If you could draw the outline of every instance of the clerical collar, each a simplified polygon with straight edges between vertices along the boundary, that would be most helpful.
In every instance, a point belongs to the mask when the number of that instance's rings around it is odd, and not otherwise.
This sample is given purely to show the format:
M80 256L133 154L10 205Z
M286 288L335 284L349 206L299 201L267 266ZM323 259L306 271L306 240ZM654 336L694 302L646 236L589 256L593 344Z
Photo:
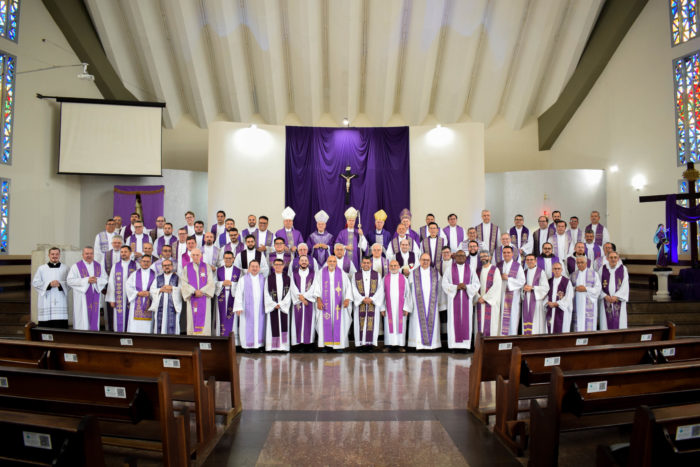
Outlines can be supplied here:
M61 264L60 262L55 263L49 262L47 263L49 268L60 268Z
M289 229L285 228L285 231L288 232L292 232L293 229Z

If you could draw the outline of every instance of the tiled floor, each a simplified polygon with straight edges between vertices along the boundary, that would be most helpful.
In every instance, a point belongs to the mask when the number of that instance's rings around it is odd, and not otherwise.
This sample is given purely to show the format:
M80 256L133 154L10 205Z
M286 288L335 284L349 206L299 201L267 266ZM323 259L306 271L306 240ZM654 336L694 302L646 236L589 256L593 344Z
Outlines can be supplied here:
M445 353L409 354L362 353L320 354L255 354L239 356L243 413L226 434L205 464L210 466L295 465L466 465L477 466L520 465L483 425L468 414L466 408L470 355Z

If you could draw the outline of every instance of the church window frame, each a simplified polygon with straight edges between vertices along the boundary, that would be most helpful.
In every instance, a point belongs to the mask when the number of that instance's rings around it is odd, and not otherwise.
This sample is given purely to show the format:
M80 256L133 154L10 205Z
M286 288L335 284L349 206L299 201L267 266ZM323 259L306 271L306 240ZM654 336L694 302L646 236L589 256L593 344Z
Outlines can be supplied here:
M698 31L698 23L697 0L669 0L670 27L671 39L671 43L673 47L680 45L697 37Z
M11 186L11 180L8 178L0 178L0 254L9 254L9 230L10 226L9 221Z
M12 165L13 140L14 128L14 119L15 93L17 74L17 57L0 49L0 114L1 128L0 133L1 137L0 146L0 164Z
M696 51L673 60L673 68L676 146L677 156L677 166L682 166L690 162L700 163L700 126L698 122L700 118L700 51Z
M689 224L687 221L679 221L679 247L681 252L688 253L689 251L689 242L688 242L690 233ZM688 193L688 181L684 179L680 179L678 182L678 188L680 193ZM688 200L678 200L676 203L684 207L688 207ZM700 193L700 179L694 183L696 183L696 193ZM700 228L697 241L700 247Z

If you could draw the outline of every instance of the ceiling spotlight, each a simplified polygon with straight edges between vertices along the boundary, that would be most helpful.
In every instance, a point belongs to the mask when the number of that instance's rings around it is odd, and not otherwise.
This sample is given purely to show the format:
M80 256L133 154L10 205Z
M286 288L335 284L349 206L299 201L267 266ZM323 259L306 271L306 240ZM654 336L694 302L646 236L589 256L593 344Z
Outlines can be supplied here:
M619 171L619 169L618 165L614 165L610 166L609 170L611 173L615 173Z
M344 117L342 121L343 126L345 127L349 127L349 121L347 117Z

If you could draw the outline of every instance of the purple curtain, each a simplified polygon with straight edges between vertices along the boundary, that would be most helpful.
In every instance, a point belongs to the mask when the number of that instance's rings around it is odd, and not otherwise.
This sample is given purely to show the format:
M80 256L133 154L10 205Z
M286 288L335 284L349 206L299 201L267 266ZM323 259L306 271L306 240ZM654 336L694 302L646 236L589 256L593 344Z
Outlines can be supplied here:
M677 196L675 194L666 196L666 226L669 230L670 244L671 263L675 264L678 263L678 220L690 222L695 222L700 220L700 205L690 208L683 207L677 204Z
M163 215L164 211L164 185L150 186L124 186L114 185L114 194L113 215L118 215L122 217L123 221L123 225L128 225L131 213L136 211L136 202L138 194L141 201L142 214L145 227L149 229L155 228L155 221L157 217Z
M345 180L339 176L348 165L356 176L351 181L351 192L350 205L359 210L362 226L365 231L374 228L374 213L383 208L388 214L385 228L390 232L394 232L400 211L410 206L409 149L409 127L365 128L334 128L286 127L286 168L285 203L296 211L295 227L300 230L305 238L316 229L314 216L321 208L330 215L326 230L335 235L345 226Z

